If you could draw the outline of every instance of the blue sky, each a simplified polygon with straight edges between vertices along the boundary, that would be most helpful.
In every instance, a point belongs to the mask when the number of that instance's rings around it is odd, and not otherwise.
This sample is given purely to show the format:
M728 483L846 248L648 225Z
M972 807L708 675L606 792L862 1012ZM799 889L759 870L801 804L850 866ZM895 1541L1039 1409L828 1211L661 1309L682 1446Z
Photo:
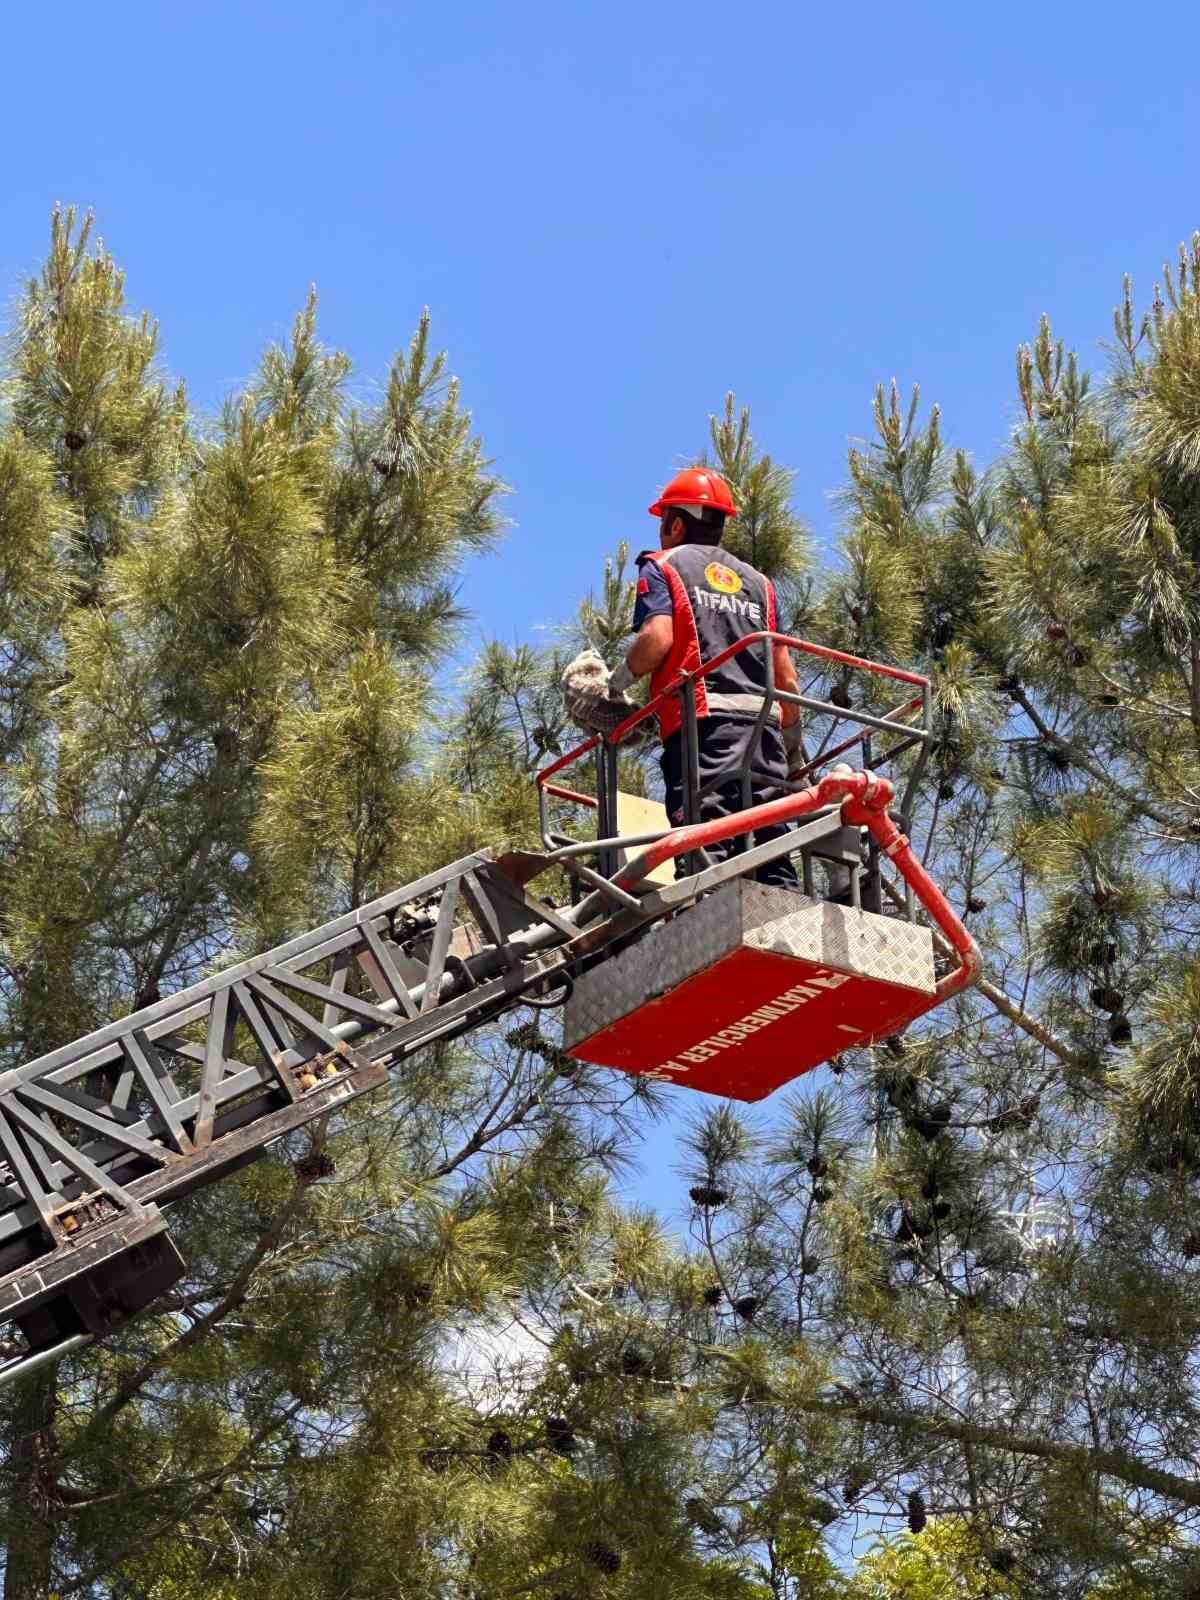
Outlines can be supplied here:
M107 7L11 8L5 18L4 205L0 215L0 288L9 292L39 260L54 200L94 207L104 239L127 266L130 298L161 318L164 359L211 408L250 371L264 342L285 335L311 281L319 287L324 337L351 353L364 389L380 377L426 303L488 447L515 492L507 508L517 523L502 554L466 575L463 593L487 628L508 634L563 615L619 537L640 545L654 531L643 511L660 481L704 440L707 417L730 387L752 406L761 443L797 469L796 506L828 537L848 437L868 431L873 385L894 375L942 404L949 435L984 460L1013 422L1013 353L1044 311L1095 360L1127 269L1147 294L1159 264L1200 222L1196 156L1198 10L1168 3L1150 28L1104 4L953 6L656 3L415 6L371 0L239 0L183 8L121 0Z
M1127 270L1145 300L1162 261L1200 224L1197 146L1199 10L1170 2L1146 18L1102 4L951 6L658 3L413 6L393 3L238 0L181 8L130 0L89 8L69 0L50 11L12 7L5 13L0 291L8 299L40 261L54 201L94 208L103 238L127 268L130 300L161 320L164 362L210 410L250 372L264 343L285 337L311 281L319 287L323 337L349 352L367 393L426 305L490 453L514 489L505 548L464 575L463 596L486 630L510 638L567 616L619 538L640 546L654 531L644 508L676 465L704 443L707 418L730 388L752 405L759 442L797 470L796 505L825 540L837 526L828 496L842 480L847 439L869 431L872 388L894 376L941 403L949 437L986 461L1014 421L1013 353L1044 311L1095 366Z

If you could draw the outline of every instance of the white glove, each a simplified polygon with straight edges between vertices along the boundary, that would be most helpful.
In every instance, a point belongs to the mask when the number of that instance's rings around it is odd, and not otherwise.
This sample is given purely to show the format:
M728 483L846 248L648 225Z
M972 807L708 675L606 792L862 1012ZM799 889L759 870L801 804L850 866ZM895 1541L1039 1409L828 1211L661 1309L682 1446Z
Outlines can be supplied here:
M595 649L588 649L572 660L562 673L561 684L567 713L575 724L587 732L609 734L637 708L624 695L614 693L611 688L611 672Z

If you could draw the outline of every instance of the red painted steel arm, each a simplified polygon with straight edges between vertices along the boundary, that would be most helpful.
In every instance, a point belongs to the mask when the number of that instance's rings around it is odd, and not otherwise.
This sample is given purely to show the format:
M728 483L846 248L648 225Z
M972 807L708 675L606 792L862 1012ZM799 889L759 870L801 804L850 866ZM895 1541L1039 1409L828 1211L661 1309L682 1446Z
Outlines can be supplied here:
M908 838L898 828L886 810L893 794L888 783L888 793L883 802L848 800L842 807L843 821L850 825L863 824L869 829L881 849L912 888L918 899L959 957L960 967L938 982L936 993L939 1002L975 983L980 975L982 966L981 954L975 941L917 857Z
M593 796L589 796L559 785L547 782L538 784L549 795L585 806L594 809L598 809L599 801Z
M919 687L928 687L930 680L923 675L875 662L829 647L823 647L797 637L769 631L761 631L745 635L703 664L693 676L702 677L748 646L769 639L780 645L831 661Z
M676 695L685 680L703 678L743 649L765 640L827 660L920 687L923 691L929 688L930 680L923 675L888 666L791 636L761 630L742 637L706 662L695 673L683 673L667 685L644 706L635 711L606 736L609 743L616 744L634 727L658 711L664 701ZM910 703L910 710L921 705L921 699Z
M549 778L593 749L600 741L600 735L594 734L538 772L535 780L538 787L543 787Z
M703 678L735 654L759 642L770 640L789 648L846 666L867 671L928 690L930 680L923 675L892 667L794 637L770 631L759 631L742 637L705 663L694 673L680 675L643 706L634 711L606 736L594 735L538 772L534 781L540 788L552 776L595 748L604 737L609 744L617 744L635 727L656 713L667 699L676 696L685 680ZM916 699L890 715L898 717L920 706L922 700ZM825 760L851 747L847 744L826 755Z
M853 772L842 766L807 789L729 816L680 828L650 846L619 872L613 882L628 890L664 862L687 853L763 827L783 824L838 803L845 825L866 826L959 956L960 967L939 982L935 993L939 1002L974 983L981 972L979 949L886 810L894 797L891 782L868 771Z

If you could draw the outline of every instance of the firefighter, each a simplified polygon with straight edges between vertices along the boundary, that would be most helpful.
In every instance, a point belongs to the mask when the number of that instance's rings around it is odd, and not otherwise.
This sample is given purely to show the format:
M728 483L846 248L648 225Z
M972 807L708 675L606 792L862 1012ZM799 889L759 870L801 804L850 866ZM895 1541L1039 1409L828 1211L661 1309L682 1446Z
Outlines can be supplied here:
M675 475L648 511L660 520L660 548L639 555L634 625L636 636L624 662L610 675L593 651L568 666L563 682L568 708L580 723L603 733L633 709L623 692L649 673L652 697L682 671L693 671L747 634L777 629L775 593L770 580L747 563L720 549L726 521L737 513L727 481L707 468L689 468ZM700 783L752 759L754 802L768 798L787 777L790 758L799 760L799 707L776 703L756 753L750 748L766 685L765 645L749 646L696 684ZM673 696L659 714L666 810L673 824L685 821L685 782L681 700ZM744 808L737 775L702 797L701 821L728 815ZM774 685L791 693L799 692L795 669L787 648L774 644ZM796 871L785 857L757 870L759 881L796 887ZM707 847L710 858L720 861L742 845L737 839ZM766 828L755 833L756 844L779 836L783 828Z

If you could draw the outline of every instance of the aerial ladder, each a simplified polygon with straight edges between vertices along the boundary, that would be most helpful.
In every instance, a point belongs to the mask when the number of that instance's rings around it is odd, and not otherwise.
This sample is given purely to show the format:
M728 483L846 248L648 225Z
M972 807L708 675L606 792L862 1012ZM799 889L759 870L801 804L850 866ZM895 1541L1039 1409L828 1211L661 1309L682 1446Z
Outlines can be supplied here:
M918 770L933 740L928 679L777 633L757 632L675 682L608 735L589 738L536 774L543 850L474 853L0 1075L0 1323L11 1323L0 1351L1 1383L113 1333L166 1292L185 1270L163 1208L259 1158L288 1133L378 1089L418 1051L486 1026L521 1004L563 1005L563 1048L575 1059L750 1102L840 1053L887 1037L975 981L979 951L890 814L894 788L880 770L913 749ZM695 683L740 649L761 649L767 674L757 733L782 700L857 730L756 803L753 737L744 764L700 786ZM670 696L681 700L686 821L622 835L617 757ZM906 699L880 716L774 686L773 642L839 667L900 682ZM701 820L705 789L739 781L744 807L734 815ZM755 882L754 871L785 853L797 861L803 892ZM595 839L563 832L571 807L595 813ZM829 866L840 872L843 905L821 895L818 877ZM541 876L567 889L556 906L531 888ZM590 774L590 794L563 785L570 767ZM732 839L738 852L714 863L705 847ZM786 834L756 844L755 830L789 823ZM836 760L854 750L863 760L857 771Z

